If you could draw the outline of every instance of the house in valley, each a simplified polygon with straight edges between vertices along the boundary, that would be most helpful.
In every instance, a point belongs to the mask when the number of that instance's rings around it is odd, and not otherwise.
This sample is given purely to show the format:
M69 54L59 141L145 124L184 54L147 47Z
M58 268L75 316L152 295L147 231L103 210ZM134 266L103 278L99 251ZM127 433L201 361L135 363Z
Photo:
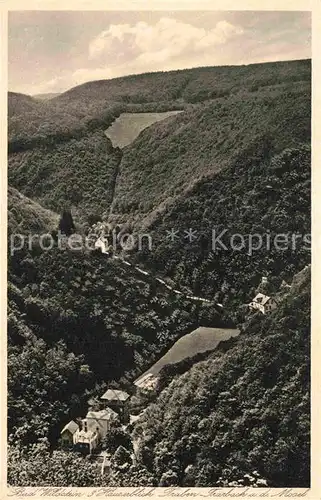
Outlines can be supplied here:
M99 434L101 438L104 438L109 431L112 424L119 420L118 414L110 408L105 409L100 411L88 411L85 419L88 429L95 429Z
M109 255L108 246L107 242L101 237L99 237L96 241L94 246L96 250L97 249L100 249L103 254L105 254Z
M122 423L129 423L129 398L130 398L129 394L124 391L115 389L108 389L100 398L104 407L108 407L117 412Z
M149 391L155 390L159 378L151 373L147 373L142 377L138 379L134 382L134 384L138 389L151 390Z
M78 424L72 420L67 424L65 426L61 432L61 436L62 446L66 448L72 448L74 444L74 435L79 428Z
M77 451L87 454L91 454L104 438L109 431L113 422L119 420L118 414L110 408L106 408L100 411L88 411L86 417L80 421L79 425L73 421L69 422L63 429L61 432L62 444L64 448L72 448Z
M265 295L261 293L258 293L249 305L249 308L253 310L257 310L264 314L265 314L269 313L277 308L277 303L275 299L269 296Z
M95 429L88 428L88 424L85 418L80 425L78 429L74 435L74 447L73 445L74 450L80 452L84 454L91 454L98 445L100 441L99 431Z

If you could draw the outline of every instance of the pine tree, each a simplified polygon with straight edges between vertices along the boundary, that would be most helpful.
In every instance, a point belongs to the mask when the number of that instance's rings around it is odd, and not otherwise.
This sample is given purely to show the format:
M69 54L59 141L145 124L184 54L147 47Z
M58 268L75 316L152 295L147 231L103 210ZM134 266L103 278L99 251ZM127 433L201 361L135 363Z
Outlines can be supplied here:
M58 228L61 233L67 235L65 236L69 236L75 231L75 227L71 213L69 210L64 210L60 219Z

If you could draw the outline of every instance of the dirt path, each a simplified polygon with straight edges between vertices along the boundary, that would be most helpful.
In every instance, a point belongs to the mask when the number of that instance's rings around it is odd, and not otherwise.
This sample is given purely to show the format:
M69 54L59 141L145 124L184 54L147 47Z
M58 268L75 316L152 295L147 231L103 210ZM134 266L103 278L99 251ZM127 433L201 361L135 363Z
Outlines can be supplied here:
M144 270L138 266L133 265L132 263L121 257L116 255L111 255L108 251L104 242L99 237L95 244L96 248L100 248L102 253L116 260L120 261L125 265L134 269L139 273L145 276L149 276L156 281L164 286L169 290L178 295L181 295L187 299L200 302L207 303L215 303L218 307L223 308L223 305L205 298L191 295L184 294L183 292L171 286L162 279L157 277L152 276L150 272Z

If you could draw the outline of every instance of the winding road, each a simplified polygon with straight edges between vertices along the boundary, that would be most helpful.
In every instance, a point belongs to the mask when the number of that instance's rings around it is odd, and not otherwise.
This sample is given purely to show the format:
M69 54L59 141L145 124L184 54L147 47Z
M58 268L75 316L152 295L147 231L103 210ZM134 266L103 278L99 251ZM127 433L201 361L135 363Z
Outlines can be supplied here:
M156 281L157 281L164 286L169 290L178 295L181 295L187 299L200 302L207 303L212 303L219 307L219 308L223 308L223 305L214 301L201 297L190 295L185 294L181 291L177 289L172 287L162 279L157 277L153 277L149 272L142 269L138 266L133 265L132 263L119 256L115 255L111 255L109 251L107 250L105 242L100 238L98 238L95 244L95 248L100 249L102 253L109 256L109 257L120 261L124 264L135 269L139 273L146 276L150 276Z

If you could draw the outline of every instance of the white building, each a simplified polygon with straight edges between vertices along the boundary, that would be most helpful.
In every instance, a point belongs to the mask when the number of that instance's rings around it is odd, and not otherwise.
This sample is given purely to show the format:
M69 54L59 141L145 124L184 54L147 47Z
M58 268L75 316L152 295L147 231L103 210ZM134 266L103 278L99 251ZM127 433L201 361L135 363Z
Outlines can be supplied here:
M250 309L257 310L259 310L261 313L266 314L272 311L277 308L277 303L275 299L261 293L258 293L249 305Z
M118 414L110 408L106 408L100 411L89 411L84 419L82 419L80 425L77 424L73 421L69 422L63 429L61 432L63 446L72 447L77 451L79 451L90 454L105 437L111 427L112 422L114 422L119 419Z
M95 249L100 249L103 254L109 254L107 243L103 238L99 237L96 241L94 247L95 245Z
M158 380L158 377L157 377L151 373L148 373L142 377L134 382L135 386L141 389L149 390L153 390L156 388Z
M100 411L88 411L86 418L82 421L87 423L87 428L90 430L96 430L100 434L101 438L104 438L110 429L112 423L119 419L118 414L110 408L107 408Z

